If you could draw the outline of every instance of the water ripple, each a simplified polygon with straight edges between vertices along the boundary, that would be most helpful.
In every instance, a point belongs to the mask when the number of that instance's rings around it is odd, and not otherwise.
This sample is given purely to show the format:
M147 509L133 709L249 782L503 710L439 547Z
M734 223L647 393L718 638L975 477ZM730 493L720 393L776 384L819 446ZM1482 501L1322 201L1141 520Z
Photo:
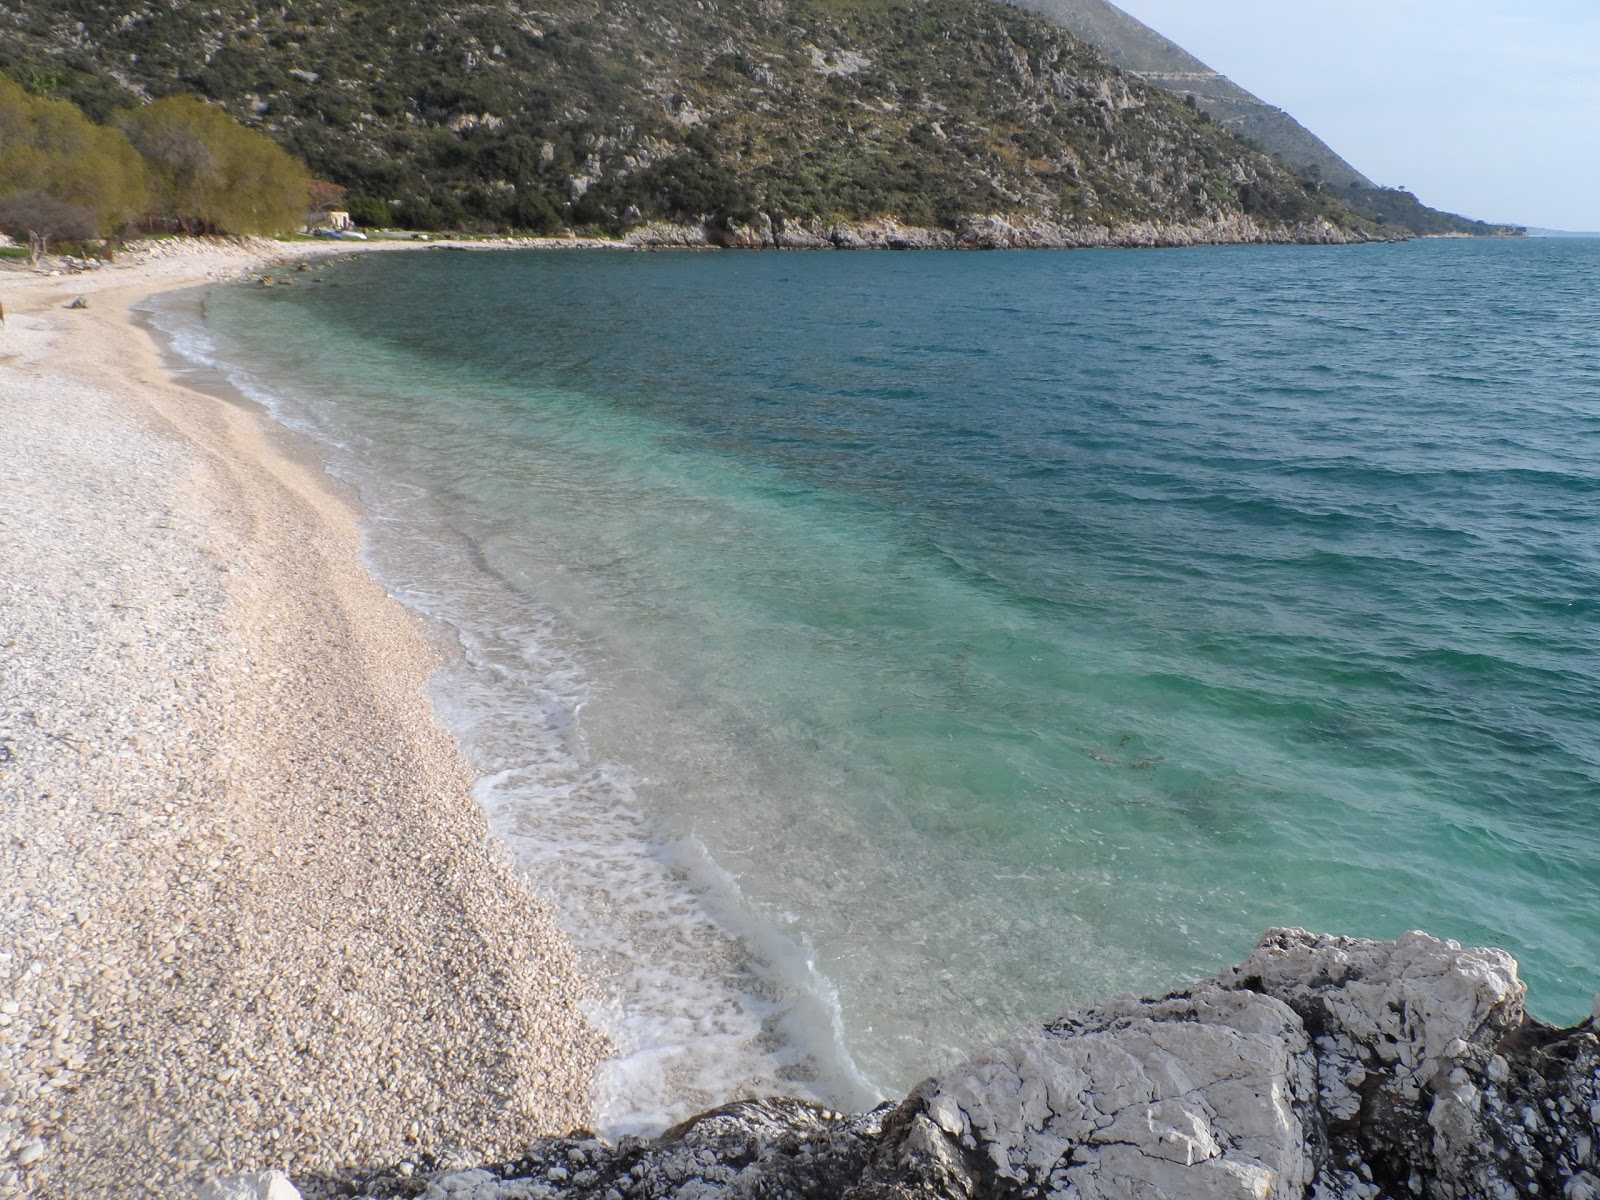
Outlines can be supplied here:
M1157 988L1239 957L1262 926L1290 922L1384 936L1415 926L1516 951L1545 1015L1577 1018L1600 983L1600 726L1600 243L1425 243L1391 247L965 256L376 256L338 268L343 287L228 291L213 302L217 336L286 391L384 518L370 533L386 576L472 647L451 711L497 770L483 790L533 870L619 921L641 904L633 950L577 922L607 961L670 944L673 960L618 968L642 1014L647 983L720 1013L703 1053L718 1087L779 1078L841 1096L867 1079L889 1092L1005 1025L1119 988ZM571 745L616 768L600 785ZM676 1016L665 1044L692 1059ZM443 567L438 545L472 548Z

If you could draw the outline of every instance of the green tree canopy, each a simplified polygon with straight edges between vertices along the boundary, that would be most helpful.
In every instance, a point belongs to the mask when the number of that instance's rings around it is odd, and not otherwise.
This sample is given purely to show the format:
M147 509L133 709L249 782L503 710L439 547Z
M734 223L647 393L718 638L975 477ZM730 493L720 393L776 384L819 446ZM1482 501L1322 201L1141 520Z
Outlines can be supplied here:
M293 229L303 221L308 201L309 176L302 163L264 136L242 127L224 112L192 96L173 96L119 115L117 120L146 162L152 176L156 201L163 212L191 232L249 234L270 234Z
M120 131L95 125L71 102L28 95L19 85L0 75L0 199L29 196L29 203L8 206L11 217L31 212L36 222L71 212L71 230L49 227L31 231L50 236L79 237L87 220L88 235L112 233L144 211L150 194L144 162Z

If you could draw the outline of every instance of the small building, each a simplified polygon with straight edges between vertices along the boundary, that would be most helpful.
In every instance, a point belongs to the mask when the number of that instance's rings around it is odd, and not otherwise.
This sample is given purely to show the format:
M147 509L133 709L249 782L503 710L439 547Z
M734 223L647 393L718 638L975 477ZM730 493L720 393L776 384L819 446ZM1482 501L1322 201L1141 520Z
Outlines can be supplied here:
M327 220L333 229L339 231L347 231L354 228L350 212L341 210L330 210L327 214Z

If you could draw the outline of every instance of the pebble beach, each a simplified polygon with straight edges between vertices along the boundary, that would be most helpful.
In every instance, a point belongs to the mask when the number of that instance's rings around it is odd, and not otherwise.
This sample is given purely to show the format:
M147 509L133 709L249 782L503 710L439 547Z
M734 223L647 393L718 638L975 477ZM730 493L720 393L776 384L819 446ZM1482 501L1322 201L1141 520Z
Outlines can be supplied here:
M436 726L422 688L440 660L416 620L385 594L360 561L360 515L351 500L256 412L176 384L129 308L153 292L249 274L279 248L242 245L151 249L80 277L0 270L0 457L0 887L0 1197L188 1196L209 1177L268 1167L286 1169L309 1196L354 1171L517 1154L530 1138L584 1126L591 1076L608 1048L583 1015L592 998L548 912L492 845L455 744Z

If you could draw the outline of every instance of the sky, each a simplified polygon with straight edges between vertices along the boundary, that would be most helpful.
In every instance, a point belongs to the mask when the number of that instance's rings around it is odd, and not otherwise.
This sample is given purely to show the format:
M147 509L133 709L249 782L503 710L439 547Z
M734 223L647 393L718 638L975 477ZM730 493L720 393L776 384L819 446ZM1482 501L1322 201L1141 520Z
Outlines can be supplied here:
M1298 0L1112 0L1119 6L1262 99L1284 109L1377 184L1406 187L1425 204L1478 219L1568 230L1600 231L1600 0L1347 0L1335 6Z

